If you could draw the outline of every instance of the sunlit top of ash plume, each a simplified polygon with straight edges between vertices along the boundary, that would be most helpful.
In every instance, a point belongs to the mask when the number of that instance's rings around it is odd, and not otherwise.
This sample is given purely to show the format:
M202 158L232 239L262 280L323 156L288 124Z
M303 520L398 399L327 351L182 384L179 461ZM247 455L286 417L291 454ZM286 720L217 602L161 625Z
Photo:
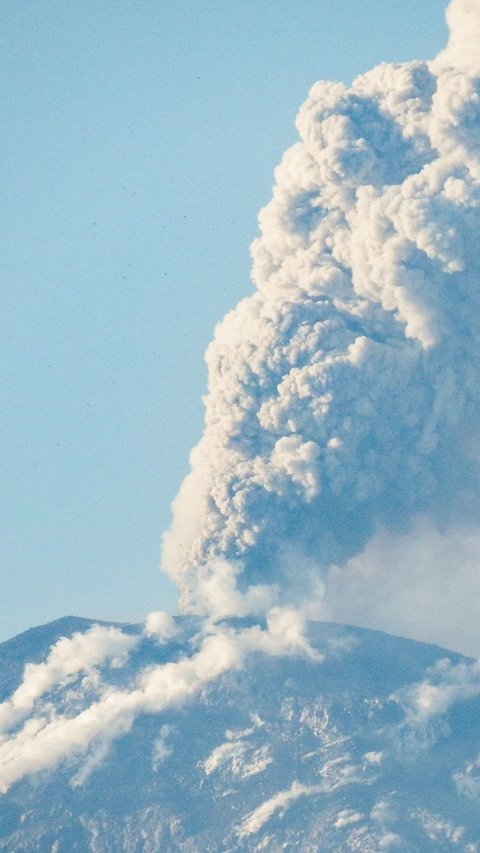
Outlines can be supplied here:
M287 151L275 173L274 197L259 215L261 235L252 245L254 292L223 319L207 352L209 379L204 436L191 454L191 468L174 503L174 520L164 542L164 568L181 587L183 608L220 615L258 611L274 600L308 592L312 578L333 562L341 564L361 550L378 525L402 526L417 515L444 519L474 512L473 430L479 402L480 266L480 64L480 0L452 0L447 15L451 30L448 47L432 62L384 63L356 79L350 88L340 83L316 82L296 118L300 140Z
M446 49L438 58L446 67L453 66L474 74L480 73L480 0L452 0L447 10L447 20L450 32L450 38Z

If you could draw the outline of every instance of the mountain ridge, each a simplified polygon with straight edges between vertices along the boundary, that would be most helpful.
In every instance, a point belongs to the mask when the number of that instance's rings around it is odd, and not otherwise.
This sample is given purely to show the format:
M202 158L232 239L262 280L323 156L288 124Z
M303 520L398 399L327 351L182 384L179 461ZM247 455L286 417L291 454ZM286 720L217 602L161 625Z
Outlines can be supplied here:
M226 672L189 699L157 714L140 714L129 729L109 743L93 742L84 754L72 755L52 768L19 780L3 795L0 822L0 850L109 853L113 850L212 853L231 851L398 850L480 850L480 822L478 817L477 750L480 733L480 706L478 685L424 720L413 715L418 684L441 692L458 679L456 673L474 672L471 659L430 645L373 631L325 623L309 623L309 641L325 660L281 656L270 658L255 650L240 670ZM148 670L191 653L199 620L179 619L179 634L163 642L142 634L142 626L123 626L139 640L122 665L112 669L103 661L91 674L127 690ZM23 665L48 637L62 632L99 623L68 617L23 633L0 645L0 686L5 693L4 653L23 642ZM81 682L72 677L53 687L44 702L55 702L65 716L78 713L88 700L82 697Z

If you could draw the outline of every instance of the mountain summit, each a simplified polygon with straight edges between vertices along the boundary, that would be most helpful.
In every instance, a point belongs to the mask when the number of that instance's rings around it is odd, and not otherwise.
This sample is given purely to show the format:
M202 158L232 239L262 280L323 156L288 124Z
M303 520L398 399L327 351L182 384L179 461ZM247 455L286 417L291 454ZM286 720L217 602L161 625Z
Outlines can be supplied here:
M480 670L471 660L435 647L373 631L313 622L307 627L311 653L267 658L260 650L250 651L241 669L227 672L202 687L192 699L174 700L163 711L124 716L124 725L93 740L86 751L71 753L52 767L30 773L4 789L0 812L0 850L66 853L74 851L147 853L253 851L415 851L480 850L479 794ZM1 691L4 711L22 683L37 684L42 672L44 692L38 689L34 708L13 725L27 739L29 729L41 730L52 703L68 719L81 717L101 681L106 699L122 690L129 695L146 672L165 670L172 662L195 658L202 623L194 619L178 619L176 635L162 639L138 626L101 626L71 617L30 631L0 646ZM76 656L84 637L116 638L117 652L86 666ZM232 633L247 632L256 626L243 619L227 626ZM57 661L56 675L49 680L41 661ZM2 768L7 760L4 747L13 740L0 741ZM23 664L29 663L22 682Z
M163 568L180 587L181 618L154 611L141 626L96 624L71 618L29 632L0 647L0 836L0 851L228 853L235 851L480 851L480 662L442 649L370 630L381 628L478 654L480 506L479 240L480 182L480 0L451 0L448 47L431 62L383 63L348 85L324 82L314 84L296 119L299 136L276 170L272 201L259 213L260 235L252 246L254 291L222 320L207 351L209 390L205 400L205 428L173 506L173 522L164 537Z

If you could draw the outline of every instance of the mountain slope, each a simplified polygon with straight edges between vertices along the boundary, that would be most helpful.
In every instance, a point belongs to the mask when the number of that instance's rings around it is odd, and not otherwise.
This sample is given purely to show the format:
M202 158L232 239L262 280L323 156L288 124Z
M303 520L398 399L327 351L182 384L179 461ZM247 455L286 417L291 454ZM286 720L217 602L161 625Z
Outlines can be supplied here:
M256 651L249 655L242 671L230 671L205 686L191 700L157 714L140 714L125 732L109 743L96 739L85 752L65 759L50 770L26 776L3 793L0 814L0 850L17 851L151 851L203 851L358 850L480 850L478 745L480 740L480 695L476 663L438 648L375 632L315 622L309 626L309 640L325 657L323 662L300 657L268 657ZM181 620L179 635L165 643L141 635L141 626L129 626L125 632L142 637L128 657L112 666L104 662L95 671L111 683L125 686L150 667L190 654L198 623L193 619ZM4 698L19 681L18 665L42 658L50 645L61 637L88 629L90 622L71 618L32 630L0 646L0 691ZM89 701L79 687L85 673L59 682L43 701L63 704L63 714L72 715Z

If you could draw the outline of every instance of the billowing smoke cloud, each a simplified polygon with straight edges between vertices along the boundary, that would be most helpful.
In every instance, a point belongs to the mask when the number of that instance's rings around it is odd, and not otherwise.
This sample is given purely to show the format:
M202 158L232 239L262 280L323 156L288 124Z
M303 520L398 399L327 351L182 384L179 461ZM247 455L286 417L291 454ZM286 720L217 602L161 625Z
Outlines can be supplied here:
M452 0L447 10L447 20L450 31L450 36L447 48L440 56L444 64L460 68L475 75L480 73L480 55L479 51L480 37L480 20L478 0Z
M227 613L236 595L240 614L266 601L309 598L332 564L340 566L362 552L379 527L393 535L405 533L419 515L441 529L478 523L478 458L476 428L479 410L480 256L480 0L453 0L447 12L451 33L447 49L432 61L380 65L351 84L315 83L296 120L301 140L288 150L276 172L272 201L260 212L261 236L252 244L254 292L223 319L207 352L209 383L204 434L191 456L191 469L175 499L173 524L164 541L164 568L180 586L184 609L221 615L226 578L236 581L228 596Z
M433 61L380 66L348 86L317 82L296 119L301 141L288 150L277 170L272 200L260 214L261 235L252 246L255 292L224 318L207 353L209 380L204 436L191 454L191 469L174 503L174 521L164 543L164 567L181 587L183 608L206 616L190 651L172 661L137 669L122 685L104 678L106 665L121 666L139 641L162 644L178 640L179 626L167 613L150 613L140 641L117 629L97 627L56 644L43 664L27 665L21 685L0 707L0 791L32 773L79 754L87 755L71 784L80 785L103 759L112 740L128 732L139 714L158 713L192 699L210 682L242 667L249 653L307 656L321 664L323 657L308 642L305 617L310 614L383 627L460 646L465 640L444 608L444 636L423 614L437 612L446 590L462 618L471 617L480 549L479 444L476 431L480 400L478 349L480 326L480 64L480 0L453 0L447 12L451 33L447 48ZM405 708L409 724L421 725L459 699L480 693L478 665L444 665L394 699ZM273 813L324 789L295 783L253 811L237 828L240 839L255 833ZM214 753L210 760L244 763L244 745L239 741ZM267 619L239 627L221 620L254 613ZM168 727L162 727L153 762L166 755ZM458 776L460 788L476 784L469 766ZM249 771L269 760L266 752L257 754ZM338 820L352 822L359 816L345 811ZM67 684L75 702L64 701Z

